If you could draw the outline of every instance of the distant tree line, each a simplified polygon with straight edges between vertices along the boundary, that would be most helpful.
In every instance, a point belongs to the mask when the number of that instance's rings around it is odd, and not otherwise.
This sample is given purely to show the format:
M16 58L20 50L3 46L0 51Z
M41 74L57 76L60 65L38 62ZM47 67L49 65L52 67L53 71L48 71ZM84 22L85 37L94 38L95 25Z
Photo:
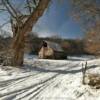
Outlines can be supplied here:
M86 45L89 45L83 40L85 39L73 39L75 40L71 39L62 39L58 38L57 40L57 38L53 38L49 37L43 38L38 37L38 34L37 36L35 32L35 34L33 33L31 34L28 35L26 40L25 43L25 47L24 51L27 53L32 54L36 54L37 56L39 49L40 51L40 49L42 45L42 41L45 40L54 42L60 44L60 45L63 49L68 55L74 55L78 54L76 55L86 54L90 54L97 55L96 48L94 48L97 47L98 47L99 50L99 44L98 45L94 44L94 46L96 46L94 47L88 47L87 49ZM0 51L3 51L9 49L11 45L12 38L10 37L6 38L0 37Z

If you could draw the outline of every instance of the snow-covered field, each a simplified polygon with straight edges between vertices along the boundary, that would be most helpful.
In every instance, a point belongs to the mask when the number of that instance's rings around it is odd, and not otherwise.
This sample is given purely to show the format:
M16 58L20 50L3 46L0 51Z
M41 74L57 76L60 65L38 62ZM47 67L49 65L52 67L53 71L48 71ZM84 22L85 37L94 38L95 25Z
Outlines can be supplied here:
M82 62L84 65L87 59L88 65L88 72L100 73L100 60L90 56L90 57L85 56L81 57L68 57L68 60L46 60L40 59L40 60L35 57L30 56L26 56L28 57L25 57L25 63L23 67L21 68L16 68L9 66L0 66L0 100L100 100L100 90L97 90L90 87L86 85L82 85L82 74L81 70L82 66Z

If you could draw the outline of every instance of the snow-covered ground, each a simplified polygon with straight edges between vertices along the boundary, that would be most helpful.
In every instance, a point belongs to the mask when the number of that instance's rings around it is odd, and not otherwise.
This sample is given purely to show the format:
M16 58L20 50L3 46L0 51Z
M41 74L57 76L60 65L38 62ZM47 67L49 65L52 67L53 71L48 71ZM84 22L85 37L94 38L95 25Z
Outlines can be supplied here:
M82 85L82 74L81 70L82 66L82 62L85 65L86 60L88 63L88 72L93 72L100 73L100 60L90 56L90 57L85 56L81 57L68 57L68 60L49 60L37 59L37 57L33 56L28 56L26 57L25 58L25 63L23 67L21 68L16 68L9 66L0 66L0 100L100 100L100 90L97 90L90 87L86 85Z

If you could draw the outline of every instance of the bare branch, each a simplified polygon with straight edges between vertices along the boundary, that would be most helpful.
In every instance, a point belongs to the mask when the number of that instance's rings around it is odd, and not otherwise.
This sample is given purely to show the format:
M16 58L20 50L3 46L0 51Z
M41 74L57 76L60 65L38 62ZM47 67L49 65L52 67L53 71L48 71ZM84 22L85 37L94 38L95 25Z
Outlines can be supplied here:
M2 8L1 10L0 8L0 13L6 12L7 10Z
M10 23L10 20L7 21L1 25L0 24L0 29L6 25L6 24Z
M33 0L34 4L37 5L36 0Z
M5 6L10 15L14 18L15 18L15 16L11 9L8 7L6 2L4 1L6 0L2 0L3 5Z
M29 8L28 9L31 15L32 11L34 11L36 7L37 7L39 2L38 1L40 0L26 0L27 5L26 6L25 8Z
M20 30L18 35L17 33L17 35L13 43L13 48L18 49L21 42L22 40L23 42L24 37L26 34L31 32L32 28L36 23L37 21L42 15L44 11L48 6L48 5L51 0L40 0L39 4L38 5L35 10L35 11L32 12L32 13L28 18L23 25L22 29L23 27L23 30ZM19 37L20 37L20 38L19 39ZM16 45L16 46L15 47L15 45Z
M29 0L27 0L27 3L30 14L31 14L32 10L31 12L31 8Z
M6 0L7 3L12 10L15 15L17 16L17 12L9 1L10 0Z
M90 12L92 13L90 14L96 14L94 15L99 14L100 14L100 8L99 7L95 7L97 6L93 4L89 5L91 4L83 4L83 9L85 9Z

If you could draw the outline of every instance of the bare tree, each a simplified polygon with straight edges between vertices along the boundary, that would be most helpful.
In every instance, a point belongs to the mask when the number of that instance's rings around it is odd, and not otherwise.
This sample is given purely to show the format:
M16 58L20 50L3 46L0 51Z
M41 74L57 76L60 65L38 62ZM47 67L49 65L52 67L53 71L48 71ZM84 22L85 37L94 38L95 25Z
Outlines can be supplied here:
M77 20L81 22L79 23L83 23L81 24L84 29L85 29L86 35L84 40L85 42L84 41L85 46L85 50L90 53L93 54L100 54L100 44L99 46L100 42L100 1L98 0L72 0L73 2L72 1L73 7L73 14L74 18L79 19Z
M100 55L100 24L98 21L95 26L95 27L92 28L87 32L84 40L85 40L84 42L85 46L84 44L85 50L86 51L91 54L94 54L98 56Z
M16 8L10 0L1 0L0 4L2 4L3 8L3 10L5 10L10 14L10 18L11 26L13 34L13 41L12 45L13 55L14 55L12 61L12 65L15 66L19 66L23 65L24 49L25 38L29 32L30 33L32 30L32 29L37 21L42 15L46 8L47 8L50 1L51 0L25 0L26 6L27 7L23 8L28 10L28 12L26 11L25 13L23 10L21 11Z

